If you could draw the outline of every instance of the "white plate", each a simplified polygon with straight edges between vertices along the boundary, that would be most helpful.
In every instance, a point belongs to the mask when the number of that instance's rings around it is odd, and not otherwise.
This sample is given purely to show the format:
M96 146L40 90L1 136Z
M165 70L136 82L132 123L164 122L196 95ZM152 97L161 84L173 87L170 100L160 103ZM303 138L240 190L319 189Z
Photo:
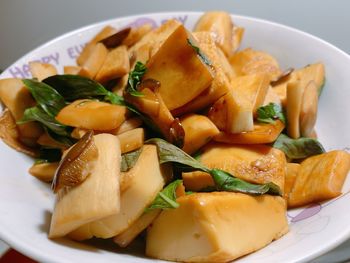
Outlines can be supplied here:
M145 258L142 253L142 249L133 248L126 251L118 248L109 242L99 242L93 246L62 239L53 241L48 239L47 235L53 203L53 195L47 186L29 175L27 171L32 162L30 158L16 152L1 142L0 147L0 201L0 238L16 249L34 259L46 262L99 262L151 262L155 260ZM350 105L348 101L350 94L350 56L324 41L308 34L282 25L258 19L240 16L233 16L234 22L246 29L242 47L251 47L269 52L278 59L283 69L290 67L298 68L321 60L326 66L326 85L320 100L317 130L320 140L327 150L349 148L350 136ZM350 180L347 180L343 190L345 194L334 200L307 208L289 211L290 233L263 249L237 261L241 262L286 262L307 261L330 250L350 237L350 194L349 196ZM119 28L126 26L151 22L156 26L168 19L175 18L184 23L191 30L201 13L187 12L171 13L147 14L110 20L79 29L50 41L21 58L4 72L0 78L15 77L25 78L30 77L28 70L28 61L37 60L54 64L62 72L63 65L74 65L76 57L84 44L105 25L109 24Z

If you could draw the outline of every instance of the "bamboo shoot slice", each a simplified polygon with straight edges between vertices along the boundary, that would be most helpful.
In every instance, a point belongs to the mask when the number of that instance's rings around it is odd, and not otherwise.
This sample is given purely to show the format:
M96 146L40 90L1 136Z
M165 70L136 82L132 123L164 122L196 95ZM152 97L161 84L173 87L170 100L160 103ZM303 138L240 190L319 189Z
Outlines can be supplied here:
M30 62L29 64L29 68L33 78L37 78L39 82L46 78L57 74L57 69L51 64L44 63L38 62Z
M144 133L144 129L142 128L137 128L132 130L124 132L116 136L119 138L121 149L121 154L125 153L141 148L144 142L145 135Z

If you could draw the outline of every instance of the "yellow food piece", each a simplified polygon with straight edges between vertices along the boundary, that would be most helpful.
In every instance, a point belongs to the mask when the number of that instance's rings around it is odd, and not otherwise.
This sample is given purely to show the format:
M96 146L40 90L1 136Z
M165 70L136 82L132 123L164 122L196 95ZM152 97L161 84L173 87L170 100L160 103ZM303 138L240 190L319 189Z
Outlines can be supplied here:
M191 114L187 115L180 120L183 127L185 131L185 140L183 148L184 151L190 154L194 153L200 148L210 141L213 137L219 133L219 131L215 125L205 116L201 115Z
M92 49L90 54L87 58L84 64L81 65L81 69L78 74L82 76L87 77L91 79L94 79L96 75L104 63L106 58L107 58L108 51L106 47L101 43L97 43Z
M301 167L299 163L287 163L286 166L286 171L285 184L284 191L285 189L284 196L287 201L289 197L289 195L292 190Z
M207 12L201 16L196 25L194 31L196 32L205 31L209 32L214 36L216 44L221 48L228 57L232 54L232 43L233 29L233 25L231 17L227 12L217 11L210 11L212 12Z
M217 47L214 36L209 32L194 32L193 37L197 40L200 50L205 54L212 64L215 74L214 78L210 86L192 100L183 106L172 111L175 116L181 115L187 113L195 112L213 104L217 100L224 95L230 90L230 80L234 77L234 73L226 57L222 52L220 48Z
M57 194L56 202L51 221L49 237L54 238L64 236L75 229L87 223L107 217L118 212L120 208L119 176L120 172L120 149L119 142L117 137L109 134L99 134L94 137L94 142L98 150L98 157L95 165L92 169L89 176L79 185L70 188L66 187L59 190Z
M261 106L264 101L269 85L269 78L264 74L257 74L253 75L250 75L234 78L231 83L230 91L227 93L213 105L208 114L209 118L215 123L220 130L223 130L229 133L237 133L251 131L254 129L253 119L253 115L257 108Z
M29 90L25 87L23 83L20 79L9 78L7 79L0 79L0 97L1 101L9 110L15 121L16 122L22 119L25 109L35 106L35 102L33 99ZM28 146L35 146L37 140L43 131L39 124L35 122L30 122L18 125L17 124L18 132L18 140Z
M275 123L268 124L262 123L254 123L254 130L252 131L237 133L234 134L230 133L221 132L214 137L214 141L227 143L234 144L259 144L270 143L274 142L286 126L280 120L276 120Z
M152 30L152 25L147 23L148 24L141 25L140 27L132 28L131 29L127 37L123 40L122 44L127 46L129 47L133 45L139 41L144 36Z
M6 109L1 113L0 118L0 137L3 141L5 143L9 146L17 151L22 152L33 157L37 157L39 153L36 149L31 148L26 145L23 144L19 139L19 132L14 118L11 114L11 112L7 109Z
M188 38L192 38L187 30L183 26L179 26L164 42L153 56L149 60L146 65L147 69L143 79L147 79L149 78L157 80L161 83L159 90L161 96L169 110L175 109L184 105L193 99L206 89L211 83L213 79L213 74L211 70L199 57L194 49L188 44Z
M157 52L159 48L170 35L182 25L180 22L174 19L170 19L159 27L149 32L142 37L139 41L129 48L129 56L134 62L131 66L132 69L137 61L144 63L148 61L151 56Z
M243 38L244 32L245 31L243 27L233 26L232 39L232 51L235 52L237 51L240 46L241 42Z
M144 142L145 137L145 133L143 128L137 128L132 130L124 132L116 136L119 138L121 149L121 154L125 153L141 148Z
M29 168L29 173L33 176L45 182L51 182L53 179L56 171L58 167L58 162L55 162L51 163L44 163L36 164L32 165L30 169Z
M265 99L262 105L268 105L270 103L274 103L282 106L282 101L279 95L275 89L270 86L269 87L266 94Z
M55 140L51 138L48 134L49 133L44 132L38 139L37 142L39 145L44 146L49 148L53 148L66 149L67 147L66 145ZM80 138L83 136L79 137Z
M96 81L103 83L105 83L110 80L114 79L119 78L128 73L130 69L129 58L126 46L122 45L123 46L119 46L108 52L107 56L102 66L99 70L95 78Z
M202 152L199 158L200 162L209 168L217 168L228 172L237 177L251 182L260 184L270 182L277 184L283 192L284 187L286 159L284 153L279 150L266 145L231 145L220 143L216 143L212 142L203 148ZM195 172L183 173L182 175L184 182L185 188L189 190L197 191L203 188L203 182L210 182L210 184L205 186L213 186L214 184L209 174L197 171ZM198 186L195 184L197 180ZM190 181L190 185L186 184ZM194 178L200 178L198 180Z
M143 124L141 123L143 123L141 119L137 117L133 117L133 118L128 119L123 122L118 128L112 131L112 134L116 134L115 135L124 133L125 132L138 128Z
M110 130L115 129L121 125L125 121L126 117L127 110L124 106L114 105L107 103L98 101L88 100L77 100L62 109L55 118L61 123L69 126L87 129L99 130L106 131Z
M317 118L318 100L318 89L315 82L314 81L310 81L306 86L303 95L299 118L300 124L300 133L302 137L308 137L312 136L312 135Z
M305 205L313 202L326 200L340 195L344 181L350 168L350 156L347 152L339 150L335 150L323 154L310 157L302 162L294 185L288 199L288 206L295 207Z
M164 186L167 179L167 171L162 168L159 164L156 145L145 145L135 166L126 173L131 173L126 177L131 178L132 182L128 188L121 194L121 202L120 211L110 216L84 226L69 234L70 237L76 240L82 240L94 237L107 238L113 237L123 232L137 220L143 213L145 208L149 206L159 192Z
M262 248L288 232L288 225L285 213L285 202L283 198L268 195L252 196L238 193L218 192L211 193L195 193L178 198L179 208L162 211L148 229L146 243L146 255L155 258L174 261L189 262L227 262Z
M33 78L37 78L39 82L40 81L44 80L46 78L57 74L57 69L51 64L44 63L38 62L30 62L29 64L29 68Z
M248 75L252 74L263 73L268 74L270 80L276 80L282 73L278 63L275 58L266 52L254 50L250 48L248 48L234 54L230 59L230 62L235 71L237 75Z
M90 56L92 51L95 47L98 42L118 32L114 27L109 26L105 26L101 31L97 33L94 37L84 48L77 59L77 64L80 66L84 65L86 61Z
M294 81L296 82L292 82L288 83L287 88L287 101L286 112L288 123L287 129L288 135L292 138L296 139L300 137L300 113L302 105L303 100L304 88L305 88L300 81Z
M305 85L309 83L310 81L314 81L316 85L318 92L319 95L320 93L325 80L325 67L323 63L319 62L317 63L311 64L303 68L297 70L292 73L292 78L299 80L300 80L305 83L303 84Z
M113 241L121 247L126 247L144 230L151 224L160 213L162 211L159 209L155 210L153 210L149 212L143 213L142 216L137 219L130 227L120 234L113 238Z
M64 74L76 75L80 72L81 68L80 66L64 66Z

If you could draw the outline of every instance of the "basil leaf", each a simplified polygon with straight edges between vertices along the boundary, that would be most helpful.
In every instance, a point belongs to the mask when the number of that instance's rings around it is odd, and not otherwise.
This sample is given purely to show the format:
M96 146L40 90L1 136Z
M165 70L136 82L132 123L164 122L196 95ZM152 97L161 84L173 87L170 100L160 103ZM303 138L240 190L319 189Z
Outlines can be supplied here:
M91 79L82 76L65 74L66 75L55 75L47 78L42 81L51 86L68 101L73 101L79 99L92 98L100 96L104 96L107 94L107 90L103 86L97 82Z
M195 45L194 44L192 40L188 38L187 40L188 44L192 47L199 57L203 62L204 63L208 66L210 67L214 67L213 66L211 62L208 58L200 49L200 48Z
M205 172L210 173L210 169L209 169L204 166L198 161L180 149L174 145L162 139L157 138L153 138L151 139L146 141L146 143L153 144L157 145L159 159L161 164L163 163L172 162L187 166L196 170L204 171Z
M281 150L285 153L288 158L293 159L301 159L309 157L315 155L324 153L325 151L323 147L318 140L310 138L303 138L293 139L284 134L280 134L276 141L274 142L273 147Z
M154 138L146 141L146 143L156 144L158 151L158 156L161 164L168 162L173 162L184 166L180 168L188 169L189 167L193 170L197 170L209 173L212 177L215 183L215 188L209 190L229 191L253 194L253 195L262 194L281 195L281 191L277 185L271 182L264 184L255 184L247 182L232 175L224 171L217 169L210 169L201 164L201 163L187 154L177 147L161 139L157 138Z
M50 162L58 162L60 161L62 156L62 152L60 149L46 148L41 148L39 152L39 155L38 159L35 160L35 164L45 163Z
M269 103L268 105L259 107L257 111L257 119L259 122L268 123L275 123L275 120L279 119L284 123L286 123L286 119L281 106L275 103Z
M238 192L258 195L265 194L278 195L282 195L280 188L275 184L271 182L266 184L253 184L234 177L230 174L224 171L217 169L211 169L210 173L215 183L217 190L221 191Z
M143 93L138 91L137 88L138 84L140 83L142 78L146 72L147 70L146 66L141 62L139 61L137 61L133 70L129 73L128 82L128 83L125 90L128 93L133 96L143 96Z
M64 125L57 122L55 118L51 116L40 107L38 106L34 106L36 107L28 108L26 109L23 116L21 120L16 123L20 124L32 121L37 121L50 130L55 133L62 136L70 136L69 132L67 130L67 126Z
M49 115L53 117L55 117L62 108L66 106L66 104L64 98L54 89L45 83L39 82L36 80L26 79L21 80L24 84L30 91L32 95L36 101L45 112Z
M173 209L179 207L179 205L176 201L176 190L179 185L182 184L182 180L175 180L164 188L161 192L159 192L153 202L152 202L150 206L145 209L145 213L155 209Z
M141 147L140 149L130 152L122 154L121 157L121 172L126 172L133 168L137 161L141 153L142 149Z

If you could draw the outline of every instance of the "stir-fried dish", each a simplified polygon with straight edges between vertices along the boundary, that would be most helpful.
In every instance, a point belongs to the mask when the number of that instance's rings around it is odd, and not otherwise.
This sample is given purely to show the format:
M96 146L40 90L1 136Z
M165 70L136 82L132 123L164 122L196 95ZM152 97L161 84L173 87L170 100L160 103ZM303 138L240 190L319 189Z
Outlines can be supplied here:
M176 20L169 20L156 29L147 23L139 27L122 29L106 26L86 45L74 65L64 67L64 74L59 74L53 65L36 62L30 62L31 79L0 79L0 98L4 106L0 121L0 136L10 147L36 158L28 173L50 184L56 197L48 236L53 239L65 236L80 241L93 238L112 239L119 247L127 247L137 236L145 241L145 254L153 258L189 262L227 262L260 249L288 232L287 209L327 200L339 196L350 167L350 154L341 150L326 152L317 138L315 127L319 97L325 81L325 69L323 63L311 61L309 65L299 69L281 69L276 59L271 55L254 47L242 49L240 45L245 29L234 24L230 15L224 12L206 12L198 21L192 33Z

